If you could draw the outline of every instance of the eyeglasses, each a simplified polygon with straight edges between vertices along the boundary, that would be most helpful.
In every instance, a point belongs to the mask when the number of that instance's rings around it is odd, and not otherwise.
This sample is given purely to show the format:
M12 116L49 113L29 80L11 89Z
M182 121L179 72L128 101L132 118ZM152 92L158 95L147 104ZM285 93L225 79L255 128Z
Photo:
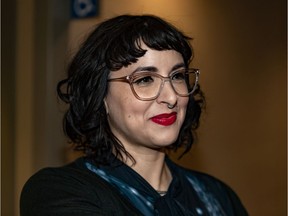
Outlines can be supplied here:
M154 100L159 96L165 82L169 81L175 93L179 96L185 97L191 94L196 90L199 78L200 70L192 68L190 69L183 69L172 72L168 77L161 76L161 75L154 72L147 71L135 72L130 75L122 77L108 79L108 82L125 82L129 84L133 93L137 99L144 101Z

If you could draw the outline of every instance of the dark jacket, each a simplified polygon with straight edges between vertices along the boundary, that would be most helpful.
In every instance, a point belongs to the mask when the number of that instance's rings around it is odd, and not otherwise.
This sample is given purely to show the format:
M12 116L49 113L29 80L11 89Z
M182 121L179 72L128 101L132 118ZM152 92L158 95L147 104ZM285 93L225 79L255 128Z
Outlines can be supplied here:
M84 162L84 157L70 164L63 167L55 168L46 168L40 171L30 178L24 187L21 195L20 206L20 216L78 216L107 215L124 216L142 215L125 197L121 195L117 189L105 181L100 177L86 168ZM227 216L244 216L248 215L245 209L236 195L230 188L220 181L208 175L192 171L188 171L180 167L175 164L174 167L184 172L188 172L204 184L215 196L225 211Z

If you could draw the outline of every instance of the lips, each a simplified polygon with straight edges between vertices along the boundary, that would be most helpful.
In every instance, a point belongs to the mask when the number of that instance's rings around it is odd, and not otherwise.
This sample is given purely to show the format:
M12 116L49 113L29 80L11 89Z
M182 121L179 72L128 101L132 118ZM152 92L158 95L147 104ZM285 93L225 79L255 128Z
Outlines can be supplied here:
M160 125L167 126L171 125L175 122L177 118L177 113L175 112L171 112L173 113L165 113L158 115L155 116L150 119L155 123Z

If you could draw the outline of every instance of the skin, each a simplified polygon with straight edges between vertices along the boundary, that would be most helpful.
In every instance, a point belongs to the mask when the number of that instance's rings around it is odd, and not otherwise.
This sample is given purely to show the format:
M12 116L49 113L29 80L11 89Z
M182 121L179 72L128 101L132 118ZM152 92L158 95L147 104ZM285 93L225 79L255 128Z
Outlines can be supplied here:
M107 95L104 100L108 117L108 121L111 129L115 136L121 141L125 148L133 157L136 161L136 165L132 166L132 162L127 159L126 163L133 168L137 172L156 190L167 190L172 178L169 170L164 161L165 156L164 147L172 144L177 139L181 127L185 118L187 104L188 104L188 97L181 97L176 95L169 82L166 82L158 98L151 101L141 101L135 97L130 88L129 84L122 82L110 82ZM181 54L173 50L169 50L161 51L153 50L142 44L142 48L147 50L146 54L135 63L121 69L110 74L110 78L115 78L130 75L133 71L138 70L143 67L152 67L154 72L166 77L172 72L183 67L184 62ZM172 125L164 126L154 122L150 119L158 114L177 112L177 119ZM175 105L172 110L167 107L168 104Z

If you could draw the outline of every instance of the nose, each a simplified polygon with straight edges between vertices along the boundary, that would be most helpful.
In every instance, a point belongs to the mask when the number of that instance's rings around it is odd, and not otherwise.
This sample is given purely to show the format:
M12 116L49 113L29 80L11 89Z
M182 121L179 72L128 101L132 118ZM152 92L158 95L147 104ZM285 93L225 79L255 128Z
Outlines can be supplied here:
M156 99L159 104L163 103L167 104L174 105L177 103L177 95L173 88L171 83L169 79L167 79L163 81L161 86L160 93L157 99Z

